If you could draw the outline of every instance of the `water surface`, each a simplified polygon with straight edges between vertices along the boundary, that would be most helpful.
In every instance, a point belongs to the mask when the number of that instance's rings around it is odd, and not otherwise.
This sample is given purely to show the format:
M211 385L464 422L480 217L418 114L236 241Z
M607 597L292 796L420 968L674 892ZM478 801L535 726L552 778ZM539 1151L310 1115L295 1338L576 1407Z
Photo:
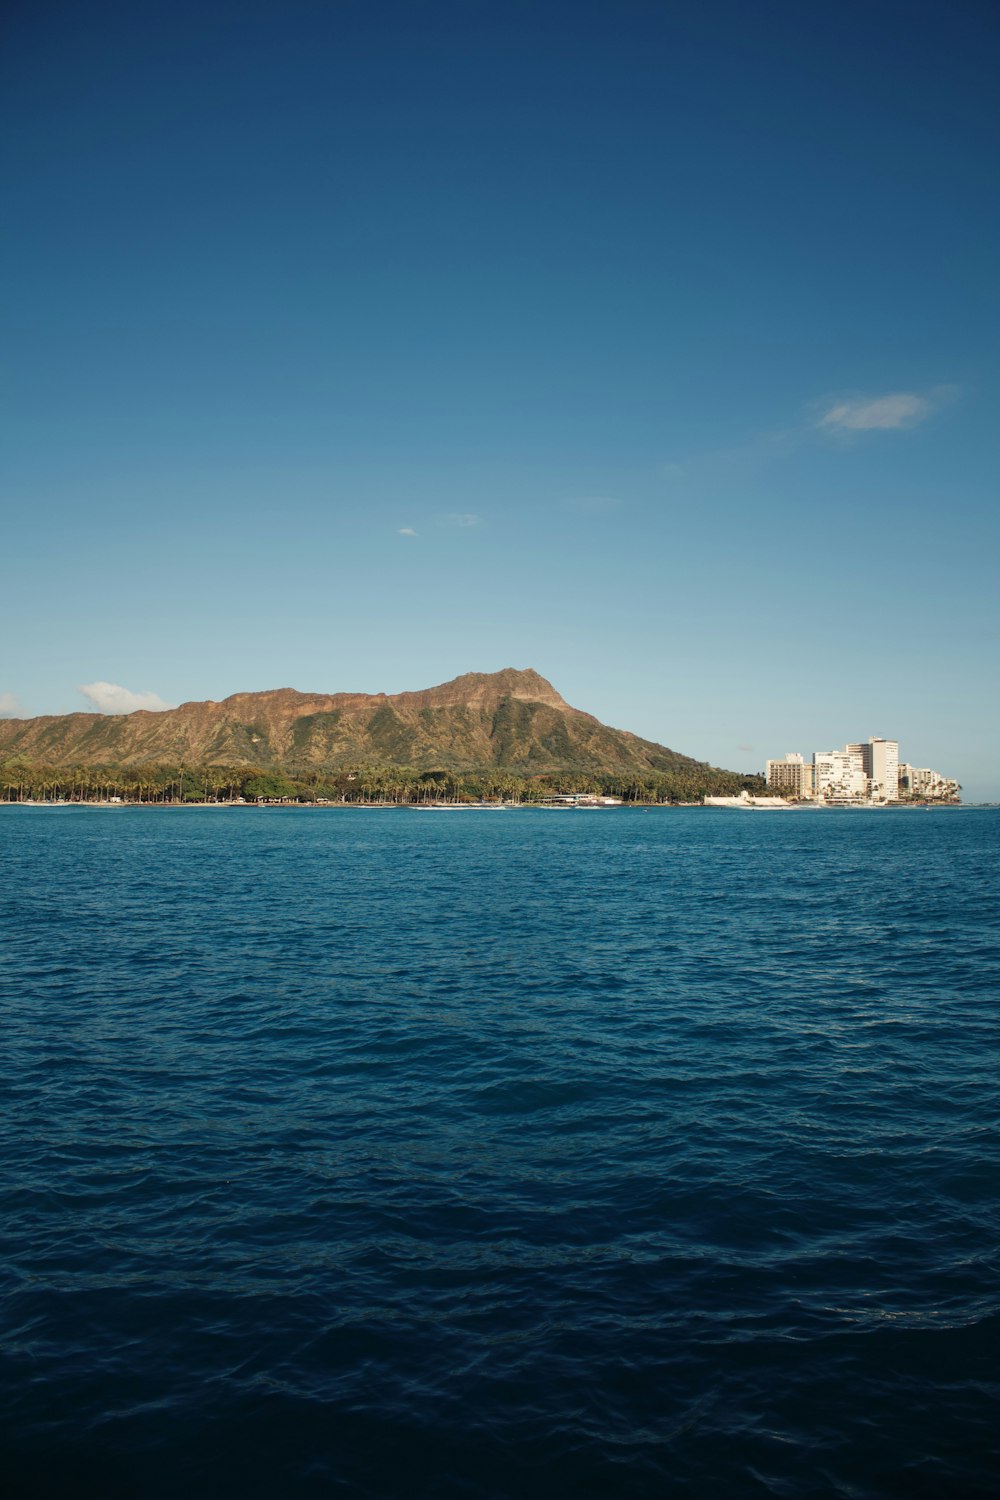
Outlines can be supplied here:
M15 1496L575 1496L987 1497L1000 1479L996 1410L1000 1306L997 1039L1000 1016L1000 814L973 811L756 814L692 809L433 814L406 810L162 809L0 808L3 1341L0 1369L0 1476Z

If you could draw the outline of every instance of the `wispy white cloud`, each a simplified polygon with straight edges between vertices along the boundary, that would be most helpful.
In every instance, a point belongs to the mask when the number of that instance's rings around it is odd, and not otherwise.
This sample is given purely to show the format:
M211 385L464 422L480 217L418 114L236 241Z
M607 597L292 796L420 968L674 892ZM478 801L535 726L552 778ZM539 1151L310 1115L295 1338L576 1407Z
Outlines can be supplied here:
M134 692L122 686L102 681L97 681L86 685L79 685L78 690L98 712L111 715L130 713L137 710L162 711L172 707L153 692Z
M941 384L923 391L898 391L885 394L820 399L809 403L794 426L760 432L735 445L710 449L659 462L657 469L660 478L677 489L690 489L711 481L728 480L761 472L773 464L825 439L839 439L848 443L858 434L881 431L902 431L913 428L958 401L963 393L959 385Z
M482 525L482 519L479 515L472 513L449 513L440 517L440 524L465 529Z
M925 393L911 392L895 392L880 396L848 399L836 402L821 415L816 425L829 430L849 432L908 429L914 427L957 398L958 390L955 386L938 386Z
M417 531L411 527L403 527L398 529L397 534L401 536L414 537L418 535Z
M924 397L910 393L897 393L871 399L847 401L834 405L820 419L819 426L853 431L890 430L914 426L930 414L930 405Z
M4 691L0 696L0 719L23 717L23 710L14 694Z
M754 749L753 745L749 744L739 744L737 747L738 751L745 753L752 753Z

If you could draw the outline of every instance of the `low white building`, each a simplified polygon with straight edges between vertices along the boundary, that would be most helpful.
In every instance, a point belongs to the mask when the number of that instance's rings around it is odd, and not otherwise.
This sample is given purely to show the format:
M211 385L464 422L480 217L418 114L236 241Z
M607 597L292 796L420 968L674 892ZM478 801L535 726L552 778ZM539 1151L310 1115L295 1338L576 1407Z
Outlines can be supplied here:
M957 800L961 789L958 782L928 768L917 768L907 763L899 765L899 793L901 797L922 800Z

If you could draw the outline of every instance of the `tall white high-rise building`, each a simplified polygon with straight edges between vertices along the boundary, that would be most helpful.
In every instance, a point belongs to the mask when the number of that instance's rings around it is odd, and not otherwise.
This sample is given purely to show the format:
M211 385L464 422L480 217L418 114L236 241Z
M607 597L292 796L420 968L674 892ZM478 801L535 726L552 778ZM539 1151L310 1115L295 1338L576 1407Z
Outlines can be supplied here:
M881 801L899 800L899 751L898 742L871 736L868 741L845 745L846 752L860 754L868 786L868 793L873 799Z
M864 757L866 773L869 779L871 796L877 800L894 801L899 798L899 744L895 741L875 737L868 740Z

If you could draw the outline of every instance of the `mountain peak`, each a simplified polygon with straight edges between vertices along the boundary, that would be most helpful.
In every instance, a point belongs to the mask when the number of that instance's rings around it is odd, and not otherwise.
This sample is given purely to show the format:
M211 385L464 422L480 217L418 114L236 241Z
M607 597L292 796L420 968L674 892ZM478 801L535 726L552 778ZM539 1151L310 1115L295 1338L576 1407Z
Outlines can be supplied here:
M570 707L551 684L532 668L520 669L509 667L493 673L466 673L448 682L422 692L419 696L441 706L460 704L479 707L509 699L533 702L564 711ZM414 698L417 694L399 694L400 699Z

